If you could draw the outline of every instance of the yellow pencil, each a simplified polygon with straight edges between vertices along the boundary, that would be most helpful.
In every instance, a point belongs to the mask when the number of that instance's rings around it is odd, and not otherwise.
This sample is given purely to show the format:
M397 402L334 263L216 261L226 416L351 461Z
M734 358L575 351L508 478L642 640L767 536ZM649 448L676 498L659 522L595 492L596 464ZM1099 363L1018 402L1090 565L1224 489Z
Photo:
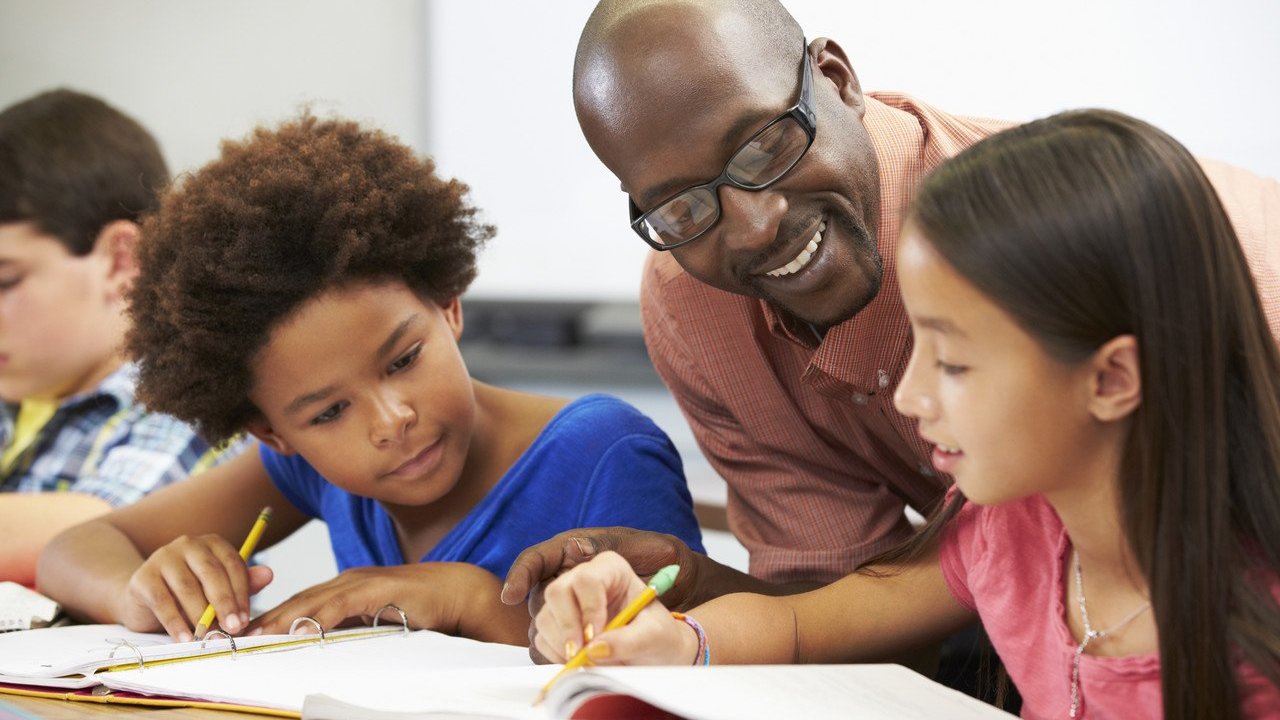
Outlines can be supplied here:
M239 550L239 555L246 562L252 554L263 533L272 513L270 506L263 508ZM205 633L214 620L215 614L214 606L210 602L195 628L194 637L199 640Z
M619 628L627 624L646 606L657 597L671 588L679 571L679 565L669 565L658 571L651 579L644 591L607 623L603 631L607 632ZM541 690L533 704L538 705L545 697L550 688L566 674L577 669L590 662L585 644Z

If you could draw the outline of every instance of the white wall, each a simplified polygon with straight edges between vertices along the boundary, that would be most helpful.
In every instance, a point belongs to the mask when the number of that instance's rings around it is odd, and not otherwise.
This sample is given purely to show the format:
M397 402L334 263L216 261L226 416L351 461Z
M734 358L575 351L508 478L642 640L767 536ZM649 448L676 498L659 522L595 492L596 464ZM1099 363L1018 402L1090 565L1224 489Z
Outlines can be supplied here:
M943 0L834 2L830 0L783 0L809 37L828 36L842 43L866 89L904 90L951 112L1024 120L1072 107L1107 105L1158 124L1200 154L1232 162L1280 178L1280 81L1280 2L1270 0L1081 0L1049 3L1038 0ZM521 1L434 0L429 4L430 142L443 168L467 180L501 232L484 261L476 291L489 295L522 295L634 297L638 287L638 269L645 247L626 226L625 201L614 178L598 164L577 131L571 103L570 76L576 38L595 0ZM535 212L573 206L582 220L564 227L537 221Z
M218 137L242 135L256 122L286 118L304 102L378 125L437 157L442 170L470 182L474 198L500 232L482 259L477 296L633 299L644 246L626 229L624 203L615 180L597 163L577 131L568 88L574 44L594 0L347 0L110 0L0 0L0 106L51 86L67 85L99 94L138 117L158 136L175 171L193 168L215 156ZM1024 120L1072 106L1110 106L1142 117L1167 129L1199 154L1225 159L1270 176L1280 176L1280 89L1280 3L1273 0L1083 0L1049 3L1036 0L918 0L914 2L785 0L810 37L825 35L842 42L867 89L905 90L950 111ZM547 207L581 209L574 223L555 225L536 212Z
M219 138L244 136L256 123L277 121L297 114L308 103L320 114L336 112L375 124L422 148L425 129L422 62L422 4L416 0L348 2L341 0L109 0L0 0L0 107L52 87L66 86L98 95L142 122L160 141L172 171L191 170L217 156Z

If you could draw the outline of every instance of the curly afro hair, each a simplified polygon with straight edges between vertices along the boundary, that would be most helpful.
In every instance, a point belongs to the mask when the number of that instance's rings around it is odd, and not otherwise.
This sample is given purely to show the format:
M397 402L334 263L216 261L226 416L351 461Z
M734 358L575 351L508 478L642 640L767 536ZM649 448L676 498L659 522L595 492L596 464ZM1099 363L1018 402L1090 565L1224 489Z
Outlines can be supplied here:
M367 282L402 282L423 298L442 303L461 294L476 275L476 253L495 230L478 221L464 184L435 176L434 163L380 131L365 129L350 121L322 120L307 114L276 128L257 128L245 141L224 141L219 158L187 177L163 196L159 209L144 219L139 254L140 273L129 298L133 325L125 343L139 365L138 397L150 408L186 420L209 442L225 442L261 415L249 399L253 362L274 328L308 301L331 289Z

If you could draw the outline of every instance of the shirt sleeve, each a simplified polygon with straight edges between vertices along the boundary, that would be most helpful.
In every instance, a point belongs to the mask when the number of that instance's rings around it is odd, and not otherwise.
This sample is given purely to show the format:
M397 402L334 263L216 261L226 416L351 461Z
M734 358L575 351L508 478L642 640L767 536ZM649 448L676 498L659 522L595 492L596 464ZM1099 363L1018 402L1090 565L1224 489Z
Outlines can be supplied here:
M321 518L322 494L324 487L329 484L298 454L282 455L264 444L259 444L260 458L271 480L286 498L297 508L312 518Z
M770 582L833 581L855 570L862 562L908 539L912 530L904 515L905 503L881 477L874 477L854 458L842 457L839 462L826 462L809 449L830 447L819 432L797 417L791 424L794 432L784 441L755 435L748 419L735 417L721 397L722 390L702 373L703 362L690 349L683 335L699 331L716 332L715 328L688 329L681 321L683 311L663 287L669 281L661 264L669 261L651 255L642 280L641 303L645 340L653 364L682 411L705 458L730 487L727 509L730 529L750 552L750 574ZM778 404L776 411L782 419L793 408ZM738 387L739 392L756 392L751 387Z
M96 451L100 457L86 468L67 489L103 498L114 507L131 504L153 491L220 463L242 451L245 445L243 440L236 441L224 448L212 448L194 432L190 426L170 416L154 413L143 413L140 417L117 428Z
M591 476L580 516L574 525L582 527L621 526L670 534L679 538L696 552L705 553L700 532L678 454L670 440L655 427L654 434L631 433L618 439L602 454Z
M976 602L969 588L969 573L975 559L985 553L985 540L978 526L981 507L971 502L967 502L949 522L942 535L939 560L944 579L953 597L968 609L976 611ZM950 504L958 493L958 488L954 486L947 492L944 502L944 507Z
M1220 162L1201 159L1200 163L1218 195L1230 219L1253 277L1267 322L1274 337L1280 340L1280 182L1274 179L1262 177L1243 169Z

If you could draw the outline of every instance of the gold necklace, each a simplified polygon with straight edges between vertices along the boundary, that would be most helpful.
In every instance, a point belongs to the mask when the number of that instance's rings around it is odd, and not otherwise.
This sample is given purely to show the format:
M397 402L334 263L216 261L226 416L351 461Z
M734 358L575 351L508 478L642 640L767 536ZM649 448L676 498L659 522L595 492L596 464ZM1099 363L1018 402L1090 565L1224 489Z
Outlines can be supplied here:
M1109 636L1133 620L1150 607L1150 600L1136 608L1123 619L1106 629L1099 631L1092 629L1088 616L1083 587L1082 574L1079 552L1073 548L1074 575L1083 630L1082 638L1074 653L1072 669L1070 718L1076 718L1080 703L1079 672L1081 657L1091 641Z

